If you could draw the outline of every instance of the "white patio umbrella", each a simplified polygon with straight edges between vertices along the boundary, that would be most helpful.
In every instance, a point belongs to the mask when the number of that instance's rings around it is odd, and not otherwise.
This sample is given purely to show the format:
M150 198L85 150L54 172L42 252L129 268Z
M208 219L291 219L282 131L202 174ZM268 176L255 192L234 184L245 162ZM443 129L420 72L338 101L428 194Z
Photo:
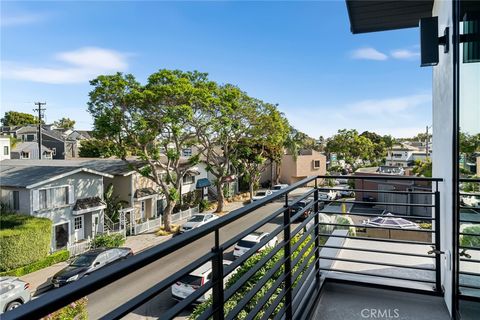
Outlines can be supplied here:
M375 226L385 228L391 227L390 228L413 229L420 229L420 226L416 223L415 223L403 218L396 217L390 212L375 218L371 220L364 221L363 224L370 226Z

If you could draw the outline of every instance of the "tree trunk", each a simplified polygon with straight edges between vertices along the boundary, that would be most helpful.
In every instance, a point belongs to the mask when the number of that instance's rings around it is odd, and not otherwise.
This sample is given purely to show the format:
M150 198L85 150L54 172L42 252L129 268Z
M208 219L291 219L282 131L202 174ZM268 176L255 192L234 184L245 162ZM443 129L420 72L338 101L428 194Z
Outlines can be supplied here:
M280 162L276 162L275 169L276 169L275 184L280 184L281 167L281 163Z
M255 183L251 182L250 181L249 186L250 202L253 202L253 196L254 188L254 184Z
M224 207L224 202L225 198L223 193L223 189L224 183L219 181L216 185L217 189L217 207L215 212L217 213L221 213L223 211ZM221 180L221 179L222 178L218 179Z
M165 231L170 232L171 230L171 217L175 203L176 205L175 201L168 201L167 199L167 204L164 210L163 215L163 222L165 230Z

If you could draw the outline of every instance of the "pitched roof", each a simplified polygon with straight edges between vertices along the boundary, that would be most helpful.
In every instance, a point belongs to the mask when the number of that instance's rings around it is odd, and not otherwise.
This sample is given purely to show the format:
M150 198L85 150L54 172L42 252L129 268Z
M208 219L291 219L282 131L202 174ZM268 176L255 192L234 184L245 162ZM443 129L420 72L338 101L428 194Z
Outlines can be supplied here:
M27 152L31 152L35 150L39 151L38 150L38 143L36 142L24 142L20 143L17 143L14 148L12 148L11 152L23 152L21 151ZM52 150L42 145L42 152L48 151L46 152L52 152Z

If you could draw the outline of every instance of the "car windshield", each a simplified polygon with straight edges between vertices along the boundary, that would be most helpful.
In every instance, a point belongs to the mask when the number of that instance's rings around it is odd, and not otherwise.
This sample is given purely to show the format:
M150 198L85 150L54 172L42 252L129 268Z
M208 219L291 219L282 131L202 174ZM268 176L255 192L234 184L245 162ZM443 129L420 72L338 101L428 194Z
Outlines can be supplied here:
M70 264L70 266L79 267L86 267L91 265L95 259L96 257L96 255L78 255Z
M238 245L239 247L250 248L254 246L255 244L256 246L256 242L243 240L240 240L238 243Z
M261 192L257 192L256 195L257 196L265 196L266 194L266 192L262 191Z
M282 188L283 187L278 185L276 186L275 186L271 189L276 190L281 190Z
M186 275L179 280L179 282L184 284L191 285L201 286L202 278L198 276L188 275Z
M195 215L190 219L187 221L192 222L202 222L204 220L204 216L200 215Z

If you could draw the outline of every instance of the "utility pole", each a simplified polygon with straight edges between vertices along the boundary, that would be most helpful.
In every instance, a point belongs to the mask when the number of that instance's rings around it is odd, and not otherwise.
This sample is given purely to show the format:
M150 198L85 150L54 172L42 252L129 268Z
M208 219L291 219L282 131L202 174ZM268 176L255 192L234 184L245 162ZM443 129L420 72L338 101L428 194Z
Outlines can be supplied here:
M37 103L33 103L39 108L32 109L37 112L38 112L38 137L37 142L38 140L39 158L41 161L42 157L42 134L41 129L42 131L42 125L43 111L47 110L46 109L41 107L46 105L46 103L44 102L35 102Z
M428 160L429 154L429 127L427 124L426 129L426 157Z

